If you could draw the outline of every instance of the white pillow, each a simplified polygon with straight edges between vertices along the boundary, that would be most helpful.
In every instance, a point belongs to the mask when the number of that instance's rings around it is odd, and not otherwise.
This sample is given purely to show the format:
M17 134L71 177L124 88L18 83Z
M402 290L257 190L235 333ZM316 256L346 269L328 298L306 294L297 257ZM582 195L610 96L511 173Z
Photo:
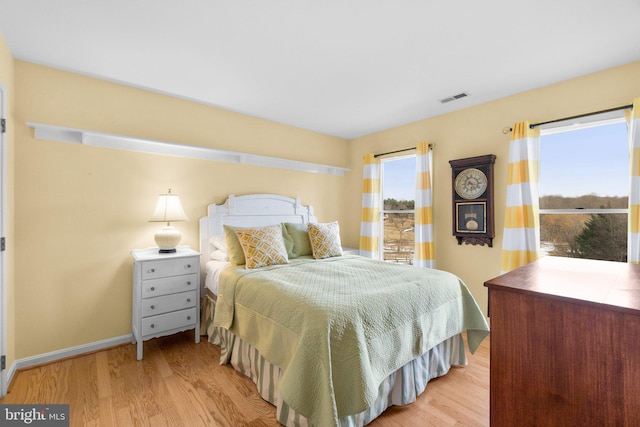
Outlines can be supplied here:
M220 235L211 237L209 241L210 249L210 259L218 261L229 261L228 249L225 235Z

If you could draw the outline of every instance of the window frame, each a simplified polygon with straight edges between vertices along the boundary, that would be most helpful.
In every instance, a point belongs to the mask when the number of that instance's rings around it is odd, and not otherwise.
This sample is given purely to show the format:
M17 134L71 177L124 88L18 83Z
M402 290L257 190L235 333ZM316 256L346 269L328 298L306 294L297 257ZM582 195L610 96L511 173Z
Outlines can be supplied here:
M414 209L386 210L384 208L384 203L385 197L384 190L385 170L384 163L402 160L408 158L417 158L416 152L412 154L399 155L380 159L380 175L381 179L380 192L380 215L378 223L379 225L379 236L380 236L378 245L379 259L385 261L385 249L384 251L385 243L384 222L385 214L392 213L414 213L414 230L415 228L415 193L413 198L414 204ZM414 193L415 191L415 180L414 182ZM415 176L415 168L414 170L414 178ZM415 244L415 236L414 238L414 246Z
M570 132L590 128L604 126L616 123L625 123L624 111L617 110L580 117L547 124L540 126L540 144L542 144L542 138L549 135L566 132ZM539 209L538 216L539 225L542 223L541 215L565 215L570 214L574 215L623 214L629 215L629 209L628 208L575 208L553 209ZM538 204L542 196L538 193ZM538 249L541 250L542 246L540 240ZM540 163L543 160L539 159Z

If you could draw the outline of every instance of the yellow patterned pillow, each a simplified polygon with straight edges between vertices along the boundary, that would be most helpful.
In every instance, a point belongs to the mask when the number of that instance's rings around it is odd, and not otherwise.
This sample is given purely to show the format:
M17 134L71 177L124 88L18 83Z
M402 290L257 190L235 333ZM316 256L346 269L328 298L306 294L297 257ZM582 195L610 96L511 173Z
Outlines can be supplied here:
M338 222L331 222L333 223L317 224L308 224L309 238L314 259L319 259L343 255L342 254L342 250Z
M250 228L236 229L235 231L245 256L247 269L252 269L271 265L288 263L288 258L283 236L282 227L279 223L278 225L254 228Z

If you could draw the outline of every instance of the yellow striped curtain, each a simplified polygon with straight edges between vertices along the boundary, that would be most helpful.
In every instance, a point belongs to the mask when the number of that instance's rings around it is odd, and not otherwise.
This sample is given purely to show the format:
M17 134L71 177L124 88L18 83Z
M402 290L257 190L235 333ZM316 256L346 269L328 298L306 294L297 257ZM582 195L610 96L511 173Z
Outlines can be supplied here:
M540 239L538 183L539 175L539 128L530 129L530 122L520 122L514 126L511 140L508 167L507 195L502 253L501 268L503 273L507 272L536 260L539 256Z
M627 256L628 262L638 264L640 263L640 98L636 98L633 103L633 107L627 116L628 128L628 135L630 154L630 175L629 202L628 227L628 245Z
M433 227L432 190L432 152L427 142L422 142L416 146L416 186L415 209L415 242L414 265L420 267L435 268L435 255L434 250Z
M381 171L380 160L376 158L373 154L367 154L364 158L362 201L360 243L359 242L360 255L375 259L380 259L380 249L379 245L381 201L381 187L380 183Z

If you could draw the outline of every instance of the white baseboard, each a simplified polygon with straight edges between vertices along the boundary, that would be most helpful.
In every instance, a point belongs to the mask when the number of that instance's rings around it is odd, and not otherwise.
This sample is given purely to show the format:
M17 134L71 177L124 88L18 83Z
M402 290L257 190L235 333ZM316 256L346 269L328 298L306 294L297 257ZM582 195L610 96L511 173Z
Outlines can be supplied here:
M6 394L13 377L17 369L17 365L16 361L14 361L9 368L6 373L6 377L2 379L6 382L4 384L5 386L3 390L2 389L3 394L2 396L3 398Z
M132 334L122 336L108 339L65 349L55 351L43 354L22 359L15 360L11 365L7 372L7 385L10 385L14 374L19 369L24 369L33 366L83 354L107 348L126 343L131 343L133 338Z

